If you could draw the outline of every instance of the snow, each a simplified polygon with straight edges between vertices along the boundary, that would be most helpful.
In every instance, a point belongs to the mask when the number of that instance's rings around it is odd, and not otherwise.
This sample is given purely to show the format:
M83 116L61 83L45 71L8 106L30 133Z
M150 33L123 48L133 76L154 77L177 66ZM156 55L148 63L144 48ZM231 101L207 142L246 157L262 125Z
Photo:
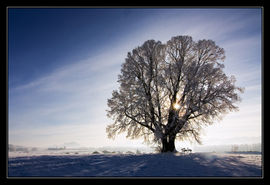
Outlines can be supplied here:
M64 153L41 155L10 155L8 161L8 176L11 177L90 177L262 177L261 157L261 154L251 154L207 153L197 153L185 154L181 153L147 154L128 154L110 153L106 154L78 153L75 152L70 154L62 154Z

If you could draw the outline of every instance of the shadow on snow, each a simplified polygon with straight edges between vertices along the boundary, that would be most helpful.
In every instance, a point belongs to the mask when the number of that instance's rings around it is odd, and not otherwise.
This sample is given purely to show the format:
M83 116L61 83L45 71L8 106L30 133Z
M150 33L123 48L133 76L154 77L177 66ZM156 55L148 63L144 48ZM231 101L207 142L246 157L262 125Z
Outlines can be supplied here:
M195 153L187 155L168 154L154 154L132 155L89 155L67 156L40 156L22 157L10 158L8 162L8 171L10 177L19 176L26 176L59 177L67 176L72 177L86 177L103 176L124 177L128 176L153 177L204 177L229 177L236 176L240 177L249 176L262 176L262 171L261 166L244 162L241 160L241 156L220 156L212 154Z

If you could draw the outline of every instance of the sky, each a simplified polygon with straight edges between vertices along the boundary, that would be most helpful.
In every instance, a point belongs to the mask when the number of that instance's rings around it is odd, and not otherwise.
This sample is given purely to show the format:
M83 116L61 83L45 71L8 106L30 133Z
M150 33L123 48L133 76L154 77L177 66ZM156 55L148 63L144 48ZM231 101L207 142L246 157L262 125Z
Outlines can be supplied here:
M106 117L107 101L111 96L112 91L118 89L117 77L120 73L121 65L125 60L128 52L150 39L158 40L164 43L174 36L181 35L190 35L196 41L203 39L210 39L225 50L225 73L236 77L236 85L245 88L245 92L241 95L242 101L238 103L239 111L230 113L224 116L224 119L204 128L201 136L203 145L214 145L238 143L257 143L261 141L262 132L262 97L262 60L261 56L262 30L262 14L261 9L257 8L230 9L226 8L215 9L159 8L120 8L116 9L96 8L8 8L8 128L9 144L28 146L43 147L61 146L66 143L75 143L79 146L89 147L112 146L132 146L137 147L146 146L141 139L135 140L126 139L124 134L117 136L115 140L108 139L105 128L114 121ZM187 146L192 147L196 145L188 142L177 142L176 147Z

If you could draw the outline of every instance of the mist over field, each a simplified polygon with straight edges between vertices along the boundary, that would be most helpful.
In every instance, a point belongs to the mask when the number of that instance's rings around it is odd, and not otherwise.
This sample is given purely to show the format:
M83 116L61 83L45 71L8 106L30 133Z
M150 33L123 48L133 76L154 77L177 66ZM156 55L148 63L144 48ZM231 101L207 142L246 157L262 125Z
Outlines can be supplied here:
M91 154L95 152L101 153L109 153L122 154L129 153L134 154L149 153L157 153L156 148L147 146L143 147L136 147L132 146L128 147L123 146L117 147L110 146L96 147L87 147L73 146L75 145L69 146L65 145L50 147L30 147L22 146L11 144L9 144L8 151L9 157L23 156L38 155L46 155L57 154L61 155L66 154ZM254 152L261 153L262 151L261 149L262 147L260 143L254 143L252 144L242 144L220 145L196 146L192 148L192 152L215 152L219 153L238 152ZM181 152L182 148L178 146L177 151Z

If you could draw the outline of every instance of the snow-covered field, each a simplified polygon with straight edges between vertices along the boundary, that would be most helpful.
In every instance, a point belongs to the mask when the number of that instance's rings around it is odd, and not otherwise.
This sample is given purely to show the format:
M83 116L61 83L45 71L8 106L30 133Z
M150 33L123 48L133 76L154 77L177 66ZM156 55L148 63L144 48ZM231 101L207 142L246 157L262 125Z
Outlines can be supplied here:
M58 177L114 177L262 177L261 154L239 154L217 153L198 153L184 154L180 153L168 154L121 154L117 153L99 154L95 154L84 152L79 153L73 152L69 152L63 153L55 151L55 154L37 155L23 155L18 153L10 152L8 162L8 177Z

